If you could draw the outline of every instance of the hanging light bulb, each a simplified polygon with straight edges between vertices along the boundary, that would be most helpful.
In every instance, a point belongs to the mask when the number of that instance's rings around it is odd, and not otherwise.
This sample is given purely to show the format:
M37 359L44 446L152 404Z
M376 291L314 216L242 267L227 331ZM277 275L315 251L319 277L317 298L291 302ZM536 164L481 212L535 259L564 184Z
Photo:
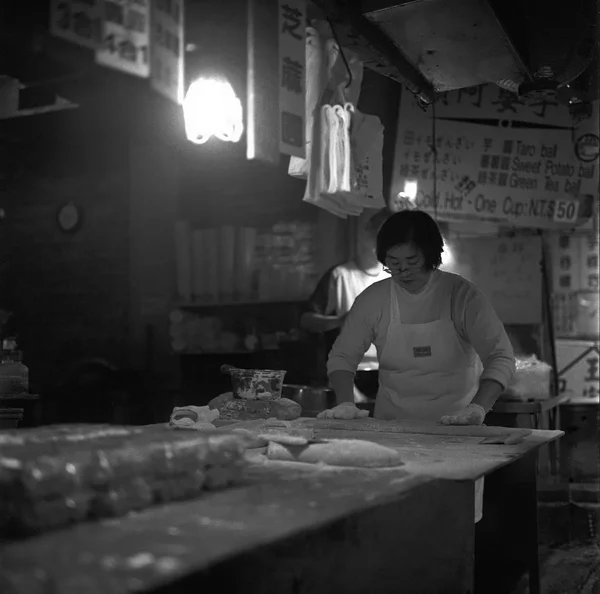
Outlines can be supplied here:
M418 186L418 182L414 180L406 180L405 182L403 194L412 202L414 203L416 199L417 195Z
M188 140L196 144L205 144L212 135L224 141L238 142L243 132L243 112L242 105L228 81L209 78L200 78L191 84L186 94L183 104L185 127Z

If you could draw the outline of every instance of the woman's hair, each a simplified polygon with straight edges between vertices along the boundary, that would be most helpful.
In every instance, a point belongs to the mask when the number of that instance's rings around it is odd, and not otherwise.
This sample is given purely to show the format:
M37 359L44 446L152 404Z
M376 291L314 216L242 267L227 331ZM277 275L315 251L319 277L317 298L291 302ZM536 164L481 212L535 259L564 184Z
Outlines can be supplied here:
M385 265L385 261L388 250L394 247L411 242L422 252L425 260L425 270L432 270L441 266L444 242L438 226L432 217L423 211L415 210L404 210L389 217L383 224L377 236L377 244L376 251L378 260Z

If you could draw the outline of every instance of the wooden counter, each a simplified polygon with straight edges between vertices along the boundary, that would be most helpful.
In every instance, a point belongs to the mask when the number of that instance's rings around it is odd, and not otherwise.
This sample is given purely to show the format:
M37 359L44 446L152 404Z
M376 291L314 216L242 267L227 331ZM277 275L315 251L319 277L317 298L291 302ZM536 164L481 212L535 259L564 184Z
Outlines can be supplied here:
M0 591L4 594L34 594L50 592L65 594L112 594L130 592L230 591L272 593L394 592L399 587L404 594L462 593L472 590L474 537L473 480L533 455L539 446L561 436L561 432L536 431L520 445L482 445L480 437L332 430L317 430L317 436L365 438L400 450L407 465L391 470L324 469L308 465L268 461L259 455L252 455L244 485L224 492L208 494L194 501L162 506L118 520L86 524L19 542L9 543L0 548Z

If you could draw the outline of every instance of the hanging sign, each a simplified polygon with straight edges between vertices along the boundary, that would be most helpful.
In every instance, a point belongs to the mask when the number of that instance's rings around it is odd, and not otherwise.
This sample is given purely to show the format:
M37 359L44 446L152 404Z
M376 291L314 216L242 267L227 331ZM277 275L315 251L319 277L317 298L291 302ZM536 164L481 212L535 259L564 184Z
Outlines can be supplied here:
M150 7L150 0L103 0L103 14L101 44L96 51L96 62L101 65L106 66L134 75L146 78L150 75L149 43L150 33L149 29Z
M590 203L598 200L599 166L594 135L598 126L598 102L594 103L593 115L575 126L566 107L553 100L541 100L527 105L521 98L494 85L483 85L478 87L447 92L436 105L436 159L437 201L433 197L434 163L432 145L432 107L424 113L410 96L404 95L402 99L396 150L393 196L402 191L406 181L416 181L418 185L416 204L421 209L437 213L442 220L483 220L503 225L526 227L553 228L580 225L591 216Z
M161 94L179 104L183 103L184 87L184 0L154 0L152 4L151 57L151 86Z
M279 75L279 106L280 152L284 154L304 158L305 154L305 110L306 88L306 0L279 0L279 61L278 65Z
M52 0L50 12L50 30L52 35L78 45L92 49L96 49L100 43L101 23L101 10L102 0Z

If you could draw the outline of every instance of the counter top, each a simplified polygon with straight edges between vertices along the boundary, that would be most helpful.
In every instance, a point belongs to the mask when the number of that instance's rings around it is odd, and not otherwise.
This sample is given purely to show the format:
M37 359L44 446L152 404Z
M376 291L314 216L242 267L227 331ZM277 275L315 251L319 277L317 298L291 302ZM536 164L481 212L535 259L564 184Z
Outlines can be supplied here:
M149 590L191 574L195 575L223 561L300 534L318 530L335 521L404 499L416 490L439 489L448 481L470 481L494 471L561 435L561 431L535 431L518 445L483 445L481 435L468 435L469 428L444 428L441 434L431 434L431 427L405 426L406 432L371 431L372 424L362 422L360 430L327 428L330 422L304 418L303 423L313 426L318 437L332 437L366 439L398 449L407 463L402 467L377 470L329 468L304 464L270 461L258 453L248 453L249 465L243 485L222 492L208 493L196 500L158 507L120 519L80 525L0 547L0 592L33 594L52 591L64 594L110 594ZM428 501L431 494L412 498ZM441 505L445 497L441 497L430 505Z

